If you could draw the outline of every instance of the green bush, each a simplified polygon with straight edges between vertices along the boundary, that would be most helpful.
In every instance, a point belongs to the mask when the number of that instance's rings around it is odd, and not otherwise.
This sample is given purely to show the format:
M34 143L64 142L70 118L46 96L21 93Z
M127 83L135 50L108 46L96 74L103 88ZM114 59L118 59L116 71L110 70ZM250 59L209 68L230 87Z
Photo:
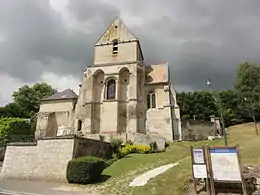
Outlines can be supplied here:
M33 135L33 130L32 132L30 121L18 118L0 118L0 136L1 140L5 143L10 142L24 141L28 139L31 139Z
M122 147L117 155L118 158L121 158L129 154L135 153L144 154L149 153L153 150L152 149L150 146L142 145L138 145L126 144L126 145Z
M89 156L85 156L87 157L81 157L73 159L72 160L68 162L66 174L67 179L69 183L85 184L94 182L99 181L100 178L101 180L102 173L104 169L106 166L106 164L104 160L100 158Z
M115 157L120 158L120 150L123 143L124 142L120 139L115 139L111 140L110 146L112 150L113 154L113 158Z

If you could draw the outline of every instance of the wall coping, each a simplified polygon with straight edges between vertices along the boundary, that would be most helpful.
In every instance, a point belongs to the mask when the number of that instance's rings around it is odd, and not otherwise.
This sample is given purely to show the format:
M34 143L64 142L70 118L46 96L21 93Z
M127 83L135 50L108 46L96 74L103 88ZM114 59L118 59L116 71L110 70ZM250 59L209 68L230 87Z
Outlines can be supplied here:
M7 143L7 146L36 146L37 145L37 141L33 142L17 142Z
M37 139L39 140L51 140L66 139L73 139L77 136L73 135L66 135L62 136L50 137L41 137Z

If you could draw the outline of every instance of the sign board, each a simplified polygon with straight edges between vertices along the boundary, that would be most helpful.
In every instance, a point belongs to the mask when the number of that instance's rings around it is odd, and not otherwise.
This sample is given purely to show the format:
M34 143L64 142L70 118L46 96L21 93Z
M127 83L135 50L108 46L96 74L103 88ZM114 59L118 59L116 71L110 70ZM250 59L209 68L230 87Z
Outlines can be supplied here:
M231 148L210 148L209 151L212 169L213 179L215 181L225 181L242 182L242 181L239 162L238 160L237 149L238 148L235 147Z
M197 181L198 179L202 179L206 182L205 183L207 191L208 193L210 188L209 186L208 177L208 170L206 156L205 147L199 148L193 148L191 145L190 149L191 153L192 171L193 181L196 194L198 194L198 190Z
M193 155L194 163L197 164L204 164L205 163L204 160L204 154L203 149L199 148L201 149L193 149Z
M193 164L193 170L194 178L198 179L202 179L207 178L207 168L205 164Z

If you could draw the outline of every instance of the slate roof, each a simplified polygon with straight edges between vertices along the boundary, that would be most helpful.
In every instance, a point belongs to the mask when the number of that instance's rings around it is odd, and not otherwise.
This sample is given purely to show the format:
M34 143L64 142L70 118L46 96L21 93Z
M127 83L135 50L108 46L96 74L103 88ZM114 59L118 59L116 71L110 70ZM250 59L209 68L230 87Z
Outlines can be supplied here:
M46 100L55 100L70 99L77 99L78 97L78 96L74 91L70 89L67 89L61 92L56 93L53 95L43 99L43 101Z

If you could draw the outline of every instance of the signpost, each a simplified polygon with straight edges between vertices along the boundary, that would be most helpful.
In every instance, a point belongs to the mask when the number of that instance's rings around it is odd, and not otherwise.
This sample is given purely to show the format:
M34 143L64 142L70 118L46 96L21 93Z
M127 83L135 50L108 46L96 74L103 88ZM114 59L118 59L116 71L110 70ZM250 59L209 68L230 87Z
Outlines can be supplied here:
M239 149L238 146L212 147L207 146L200 148L193 148L192 146L190 147L191 153L192 169L192 173L196 195L198 192L197 186L195 181L199 179L204 179L206 186L207 193L212 195L216 195L215 188L215 183L236 183L241 184L243 193L243 195L247 195L246 187L245 183L241 169Z
M197 195L198 192L196 182L196 180L201 179L205 180L207 192L209 193L209 187L208 176L208 172L205 153L205 148L193 148L192 146L190 147L191 153L192 167L193 177L194 187Z
M241 169L240 165L240 161L239 150L237 146L233 147L208 147L207 150L208 155L208 160L210 171L211 191L213 195L215 195L215 185L213 185L217 182L222 183L241 183L243 192L244 195L247 195L246 188Z

